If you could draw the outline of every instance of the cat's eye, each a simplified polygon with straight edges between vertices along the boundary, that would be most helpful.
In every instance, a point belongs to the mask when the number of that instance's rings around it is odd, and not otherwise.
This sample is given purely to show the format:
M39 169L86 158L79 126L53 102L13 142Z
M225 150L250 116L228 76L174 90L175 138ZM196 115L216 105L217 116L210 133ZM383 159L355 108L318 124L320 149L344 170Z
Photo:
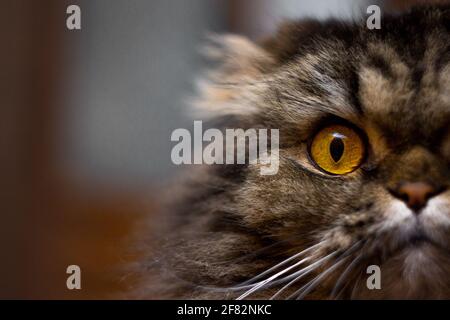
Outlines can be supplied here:
M315 164L328 173L332 174L341 175L349 173L357 169L361 164L364 158L365 152L365 145L363 140L358 132L348 126L342 125L330 125L322 129L314 136L309 149L310 155Z

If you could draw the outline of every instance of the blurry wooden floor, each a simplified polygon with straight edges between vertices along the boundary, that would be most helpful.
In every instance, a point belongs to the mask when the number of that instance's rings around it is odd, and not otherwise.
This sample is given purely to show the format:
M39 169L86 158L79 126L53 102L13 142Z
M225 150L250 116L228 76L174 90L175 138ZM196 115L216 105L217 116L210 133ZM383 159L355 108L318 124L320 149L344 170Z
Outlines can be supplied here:
M126 291L133 285L134 277L127 269L140 258L137 247L145 218L149 217L155 208L150 201L151 193L139 195L125 192L110 192L87 194L77 189L58 186L58 190L47 191L34 201L34 221L27 221L27 235L25 252L26 258L25 278L23 292L24 298L41 299L103 299L107 298L118 299L126 298ZM66 268L73 264L81 267L81 290L68 290L66 286Z

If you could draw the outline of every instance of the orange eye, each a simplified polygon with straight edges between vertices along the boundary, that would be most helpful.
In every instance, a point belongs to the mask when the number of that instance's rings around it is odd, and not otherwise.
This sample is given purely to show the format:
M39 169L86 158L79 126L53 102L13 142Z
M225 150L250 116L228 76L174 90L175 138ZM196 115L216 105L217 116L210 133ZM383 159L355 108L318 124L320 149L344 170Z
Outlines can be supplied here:
M365 153L365 146L363 140L357 132L349 127L342 125L332 125L324 128L315 135L310 147L310 155L313 160L320 168L329 173L339 175L347 174L357 169L362 163Z

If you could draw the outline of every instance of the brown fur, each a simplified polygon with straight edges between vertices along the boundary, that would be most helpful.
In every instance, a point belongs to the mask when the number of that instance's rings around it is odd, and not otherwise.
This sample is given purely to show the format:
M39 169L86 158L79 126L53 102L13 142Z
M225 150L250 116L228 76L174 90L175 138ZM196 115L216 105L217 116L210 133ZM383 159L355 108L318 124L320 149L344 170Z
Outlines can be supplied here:
M448 123L450 118L450 7L421 7L401 16L383 17L381 30L367 30L364 22L354 23L303 21L286 23L275 36L258 45L236 36L224 37L218 47L209 51L222 59L222 67L211 73L196 104L209 113L222 128L280 128L280 169L276 176L261 176L256 165L228 165L197 168L183 184L186 192L171 192L169 212L174 215L162 241L141 268L142 280L138 292L139 297L162 298L235 298L243 292L214 290L210 288L228 288L249 279L311 245L324 241L311 255L311 263L334 251L338 255L287 290L280 298L285 298L332 266L349 248L354 247L343 264L321 281L305 298L328 299L344 271L360 253L360 259L349 272L336 298L450 298L450 191L445 190L449 186L450 138ZM367 137L368 156L361 168L347 175L331 176L316 169L308 159L306 144L324 122L343 120L361 129ZM423 181L437 185L444 191L430 201L424 212L416 217L388 191L390 187L402 181ZM382 272L382 289L370 291L366 286L366 267L372 264L380 265ZM423 243L414 238L418 220L430 241ZM258 291L249 298L269 298L277 291L278 287Z

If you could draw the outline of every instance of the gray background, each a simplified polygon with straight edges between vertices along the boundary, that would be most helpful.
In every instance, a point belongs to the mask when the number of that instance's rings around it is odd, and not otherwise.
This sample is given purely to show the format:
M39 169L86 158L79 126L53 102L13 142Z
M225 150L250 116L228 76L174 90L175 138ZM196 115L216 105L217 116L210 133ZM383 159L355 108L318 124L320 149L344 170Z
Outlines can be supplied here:
M63 128L61 160L72 178L93 184L97 183L138 185L164 180L175 172L170 160L171 141L170 134L176 128L183 127L192 129L192 122L185 117L183 99L194 94L193 80L201 74L205 64L198 52L208 32L229 32L228 3L224 0L203 0L175 1L155 0L149 1L129 0L125 1L93 0L77 2L82 9L82 31L67 31L66 64L69 68L63 103ZM255 0L248 3L242 30L235 30L254 38L271 31L282 18L312 16L323 18L330 16L349 18L359 13L365 1L321 0L302 1L286 0Z

